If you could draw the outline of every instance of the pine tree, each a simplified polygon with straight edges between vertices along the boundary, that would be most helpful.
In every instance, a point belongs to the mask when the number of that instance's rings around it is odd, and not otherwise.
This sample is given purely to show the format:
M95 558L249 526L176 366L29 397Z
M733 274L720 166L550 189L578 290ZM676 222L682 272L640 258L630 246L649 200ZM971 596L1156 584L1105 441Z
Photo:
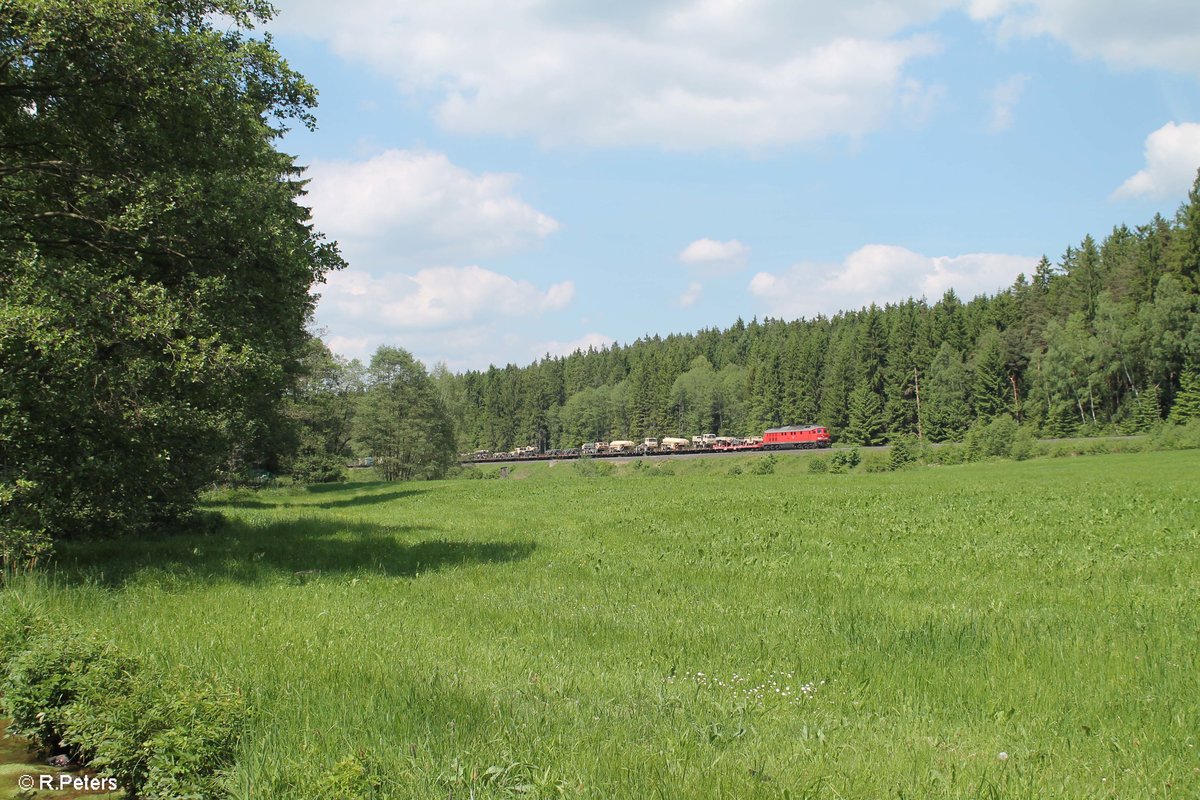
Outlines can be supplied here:
M1140 392L1134 416L1135 422L1134 429L1139 432L1144 433L1162 421L1159 394L1159 386L1155 384L1147 387Z
M1200 419L1200 372L1193 369L1187 369L1180 375L1180 388L1176 396L1167 420L1174 424L1183 424L1191 420Z
M990 329L980 338L971 366L971 399L976 416L986 421L993 419L999 415L1010 411L1011 403L1011 388L1008 380L1001 337L995 329Z
M863 380L850 395L849 422L842 436L843 441L865 445L880 445L884 439L885 423L882 402L877 392L873 391L868 382Z

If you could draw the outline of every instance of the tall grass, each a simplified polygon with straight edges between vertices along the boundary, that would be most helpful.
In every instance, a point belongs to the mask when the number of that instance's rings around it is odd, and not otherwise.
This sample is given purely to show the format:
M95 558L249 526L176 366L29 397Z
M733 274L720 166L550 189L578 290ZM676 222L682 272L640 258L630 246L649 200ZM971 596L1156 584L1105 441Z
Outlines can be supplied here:
M649 481L655 467L621 467L610 476L583 476L566 464L518 468L511 479L262 491L213 499L229 522L215 533L144 542L96 543L65 548L55 572L11 586L56 614L95 627L146 659L212 674L243 688L256 715L239 762L233 793L241 797L595 797L875 798L1192 797L1200 795L1200 492L1200 455L1176 452L958 466L873 474L826 475L803 472L804 458L782 458L775 474L728 474L731 462L675 465L676 474Z

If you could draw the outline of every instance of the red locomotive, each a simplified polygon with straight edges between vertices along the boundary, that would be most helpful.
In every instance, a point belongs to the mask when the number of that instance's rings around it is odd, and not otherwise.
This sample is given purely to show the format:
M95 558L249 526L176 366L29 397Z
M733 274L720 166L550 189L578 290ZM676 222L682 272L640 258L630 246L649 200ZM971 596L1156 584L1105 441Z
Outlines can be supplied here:
M763 450L823 448L831 446L831 437L826 427L814 425L788 426L768 429L762 436L762 446Z

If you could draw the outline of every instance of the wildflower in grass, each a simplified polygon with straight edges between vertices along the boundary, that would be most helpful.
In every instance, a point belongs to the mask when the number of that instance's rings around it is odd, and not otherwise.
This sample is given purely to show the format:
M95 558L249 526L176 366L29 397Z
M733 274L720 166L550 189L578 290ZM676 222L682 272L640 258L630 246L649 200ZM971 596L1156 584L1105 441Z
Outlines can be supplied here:
M730 678L724 679L698 671L694 673L684 673L684 679L694 684L697 689L728 692L736 699L762 704L770 698L778 698L770 702L784 701L794 705L804 700L812 700L819 688L825 684L825 680L808 682L797 687L793 685L794 672L772 672L763 681L752 684L747 682L747 678L739 673L733 673ZM666 683L674 683L673 676L667 676Z

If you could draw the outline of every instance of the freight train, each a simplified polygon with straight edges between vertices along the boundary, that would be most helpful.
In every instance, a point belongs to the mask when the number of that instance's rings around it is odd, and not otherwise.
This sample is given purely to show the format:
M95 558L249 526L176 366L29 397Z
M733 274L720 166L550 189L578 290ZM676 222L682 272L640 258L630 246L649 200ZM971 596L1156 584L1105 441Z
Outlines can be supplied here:
M640 444L629 440L615 440L611 442L588 442L577 448L555 449L539 452L536 447L527 446L506 452L493 452L480 450L460 455L460 463L479 463L521 460L552 460L588 457L653 456L702 452L727 453L801 449L828 448L832 442L827 427L809 424L771 428L758 437L724 437L713 434L704 434L687 439L682 437L644 438Z

